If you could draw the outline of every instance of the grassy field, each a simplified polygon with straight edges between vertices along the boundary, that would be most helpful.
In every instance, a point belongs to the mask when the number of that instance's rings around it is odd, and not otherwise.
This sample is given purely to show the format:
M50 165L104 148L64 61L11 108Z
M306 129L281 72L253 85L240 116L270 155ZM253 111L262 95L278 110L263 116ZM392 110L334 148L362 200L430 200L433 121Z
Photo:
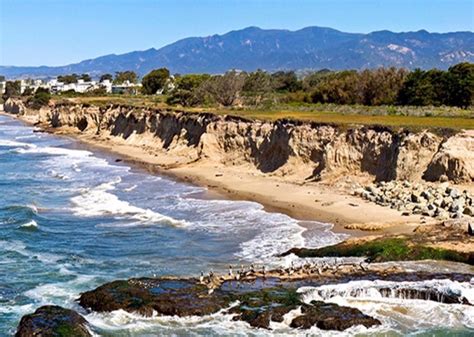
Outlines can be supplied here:
M202 107L198 108L186 108L169 106L165 103L163 98L147 96L108 96L104 97L78 97L66 99L78 103L84 103L103 106L110 104L121 104L142 107L156 108L194 112L206 112L239 116L251 119L274 120L287 118L292 119L349 126L354 125L380 125L395 128L401 128L420 129L429 128L474 129L474 111L451 107L375 107L307 104L284 104L263 109ZM64 98L55 97L56 102Z

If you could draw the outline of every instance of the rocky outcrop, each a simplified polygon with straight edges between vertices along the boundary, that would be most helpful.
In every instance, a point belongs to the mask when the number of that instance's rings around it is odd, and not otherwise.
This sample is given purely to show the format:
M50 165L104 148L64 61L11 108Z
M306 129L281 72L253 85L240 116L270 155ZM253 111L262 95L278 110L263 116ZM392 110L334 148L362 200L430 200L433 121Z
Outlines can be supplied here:
M441 146L429 164L425 173L424 174L424 179L431 181L437 181L444 176L456 182L470 182L474 181L474 130L470 130L450 138L445 142Z
M19 99L8 98L6 102L4 103L3 108L4 111L13 114L23 115L26 111L26 107L24 103Z
M449 179L457 183L474 182L474 134L469 131L442 136L427 131L416 133L397 131L382 127L354 127L346 130L335 126L289 120L279 120L274 122L254 121L237 117L216 115L207 113L193 113L114 105L103 107L72 104L59 104L36 111L21 108L12 103L5 107L5 111L25 115L30 119L49 127L70 127L84 134L97 135L117 142L143 147L158 154L172 155L177 158L174 162L178 165L203 160L230 165L251 165L262 173L292 177L297 181L336 179L345 175L372 177L377 181L400 180L418 180L422 178L429 180Z
M284 287L276 280L253 279L246 281L234 281L210 292L206 286L194 279L153 279L144 278L125 281L115 281L104 285L94 290L82 294L79 300L80 305L88 309L100 312L106 312L121 309L131 312L137 312L143 315L150 316L154 313L165 316L200 316L212 314L218 311L223 310L234 315L234 320L244 320L254 327L269 329L271 321L282 322L283 316L291 311L301 307L303 312L301 316L294 320L294 327L308 329L314 325L326 330L344 330L352 326L361 324L366 326L379 325L379 321L363 314L359 310L321 302L316 302L308 304L302 302L294 287ZM312 316L316 313L320 316L316 320Z
M154 315L169 316L202 316L219 312L233 316L233 320L245 321L252 327L271 329L271 322L284 322L293 328L308 329L315 326L323 330L344 330L357 325L368 327L381 324L378 320L364 314L357 309L342 306L326 301L335 291L326 291L315 299L311 293L325 287L343 290L349 285L367 283L372 287L376 286L382 297L396 297L439 302L449 304L473 305L463 292L453 291L447 286L454 282L469 282L472 274L416 272L398 267L373 264L368 268L356 269L338 268L325 271L324 267L305 264L299 267L294 266L284 269L267 270L264 274L254 269L236 271L231 275L209 275L200 280L189 278L145 278L116 281L105 284L96 289L83 293L78 300L81 306L96 312L108 312L120 309L148 316ZM219 284L214 287L209 288L217 279ZM357 293L363 293L363 290L353 289ZM372 280L378 280L376 285L371 284Z
M44 306L37 309L34 313L23 316L17 328L16 337L34 337L38 336L47 337L63 337L61 336L92 337L91 333L87 330L87 321L75 311L57 306Z
M290 327L294 328L307 329L315 326L322 330L334 330L343 331L353 326L360 325L370 328L370 327L380 325L380 321L362 313L358 309L346 307L342 307L332 303L327 303L319 301L312 301L309 305L307 304L301 307L302 314L291 321Z
M419 214L430 217L434 217L440 220L467 218L474 222L474 196L466 190L461 191L454 187L447 184L440 184L436 186L432 186L418 183L392 181L390 182L382 182L355 190L354 194L383 206L389 207L401 211L403 215Z
M396 235L374 236L362 238L352 238L337 244L320 248L293 248L280 255L283 256L294 254L303 258L319 257L361 257L365 258L370 262L404 261L427 260L427 259L453 261L474 265L474 237L469 234L469 222L460 220L456 221L451 220L439 224L431 225L421 225L414 230L412 234Z

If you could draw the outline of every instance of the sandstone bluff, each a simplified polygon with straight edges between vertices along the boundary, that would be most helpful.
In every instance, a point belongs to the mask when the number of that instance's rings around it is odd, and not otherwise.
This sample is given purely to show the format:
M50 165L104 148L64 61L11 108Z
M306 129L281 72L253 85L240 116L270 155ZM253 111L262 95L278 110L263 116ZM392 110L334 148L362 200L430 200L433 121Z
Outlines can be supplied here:
M21 102L9 99L4 106L6 112L17 114L43 126L56 128L61 127L72 128L81 133L100 136L117 143L126 144L162 151L170 158L163 166L174 167L203 160L228 165L250 165L259 171L277 176L293 177L301 181L331 180L345 175L370 177L377 181L403 180L412 181L438 181L449 180L455 183L470 183L474 181L474 130L454 132L432 132L428 131L412 132L404 130L394 131L388 128L375 126L356 126L346 129L337 126L289 120L280 120L273 122L248 120L238 117L211 114L161 110L129 106L111 105L104 107L66 103L53 105L37 111L26 109Z

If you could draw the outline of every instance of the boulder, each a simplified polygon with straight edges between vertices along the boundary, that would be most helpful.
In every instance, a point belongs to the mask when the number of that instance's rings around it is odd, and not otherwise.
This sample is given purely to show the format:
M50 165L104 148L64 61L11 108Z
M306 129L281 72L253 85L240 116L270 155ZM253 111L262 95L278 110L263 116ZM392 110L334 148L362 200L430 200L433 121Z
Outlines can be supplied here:
M87 327L87 322L83 317L73 310L63 308L59 306L53 306L51 305L38 308L34 313L23 316L18 326L15 336L18 337L60 337L64 336L85 337L90 337L92 336Z
M447 139L440 147L438 151L433 157L431 161L423 175L423 179L430 181L439 181L444 176L457 183L470 183L474 181L474 130L466 130Z
M21 99L12 98L8 98L6 102L4 104L4 111L8 113L22 115L26 110L26 108L24 104L21 100Z
M322 330L332 330L343 331L353 326L362 325L368 328L382 323L378 320L366 315L357 309L348 307L343 307L336 304L317 301L313 301L309 304L306 304L301 307L302 315L294 318L290 324L291 328L308 329L315 326Z

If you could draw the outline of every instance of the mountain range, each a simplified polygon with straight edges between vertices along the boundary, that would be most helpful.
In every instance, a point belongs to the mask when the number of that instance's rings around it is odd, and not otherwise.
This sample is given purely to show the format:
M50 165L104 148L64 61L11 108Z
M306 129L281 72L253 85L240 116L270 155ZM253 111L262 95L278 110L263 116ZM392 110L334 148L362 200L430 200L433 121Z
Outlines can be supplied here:
M186 38L158 49L154 48L117 55L113 54L63 66L50 67L46 66L30 67L0 66L0 74L9 78L53 76L72 73L88 73L94 76L118 71L133 70L142 76L154 68L166 67L173 73L222 73L230 69L250 71L261 69L269 71L315 69L360 69L384 66L392 66L410 68L436 68L445 69L452 65L463 61L474 62L474 32L431 33L424 30L398 33L384 30L366 34L342 32L331 28L309 27L294 31L249 27L219 35Z

